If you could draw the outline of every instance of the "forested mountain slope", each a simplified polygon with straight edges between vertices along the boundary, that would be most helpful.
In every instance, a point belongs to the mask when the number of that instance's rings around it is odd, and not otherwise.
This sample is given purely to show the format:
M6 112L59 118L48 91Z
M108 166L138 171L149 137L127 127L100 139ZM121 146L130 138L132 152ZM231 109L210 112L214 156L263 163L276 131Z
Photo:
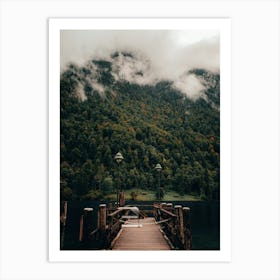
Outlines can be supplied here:
M100 198L105 194L114 191L117 174L117 165L113 158L118 151L125 157L120 167L121 188L127 189L131 188L156 189L158 181L155 166L158 162L162 165L161 186L164 190L174 190L181 194L190 193L199 195L205 199L219 199L220 178L220 75L201 69L194 69L186 73L186 79L182 82L194 81L200 84L200 92L194 96L183 93L172 81L161 80L145 83L145 69L149 67L147 62L142 62L127 52L116 52L107 60L92 60L83 66L69 65L61 74L61 117L61 199L91 199Z

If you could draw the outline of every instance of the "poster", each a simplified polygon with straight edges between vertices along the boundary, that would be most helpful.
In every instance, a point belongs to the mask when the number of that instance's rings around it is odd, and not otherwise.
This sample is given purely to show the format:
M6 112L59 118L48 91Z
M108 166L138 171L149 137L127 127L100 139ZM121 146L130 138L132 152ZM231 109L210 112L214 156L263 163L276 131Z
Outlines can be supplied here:
M228 261L230 257L230 72L230 19L49 19L50 49L49 61L50 91L50 206L50 260L88 260L88 256L96 261L117 259L128 260L154 259L159 253L167 261L185 260L215 260ZM60 228L55 219L60 216Z

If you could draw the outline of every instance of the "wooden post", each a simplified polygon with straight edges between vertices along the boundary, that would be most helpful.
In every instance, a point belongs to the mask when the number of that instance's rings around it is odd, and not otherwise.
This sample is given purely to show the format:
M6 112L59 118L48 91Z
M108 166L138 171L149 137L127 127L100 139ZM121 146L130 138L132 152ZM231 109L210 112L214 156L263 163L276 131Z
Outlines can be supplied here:
M172 210L173 206L173 204L172 203L168 203L167 202L166 207L169 211Z
M60 215L60 219L61 223L65 226L66 225L67 211L67 205L68 207L67 201L63 201L61 207Z
M82 242L83 240L83 229L84 219L84 215L81 215L80 219L80 223L79 236L79 241Z
M184 232L184 226L183 213L183 209L181 205L177 205L173 208L175 208L175 212L177 217L177 233L181 244L184 245L185 241Z
M107 219L106 212L106 204L101 204L99 205L98 214L98 221L99 239L100 243L99 245L101 249L104 249L104 246L106 246L106 217Z
M84 208L83 211L83 215L81 215L80 220L79 242L85 241L89 236L89 235L93 228L93 219L92 215L93 211L93 208Z
M190 221L190 208L188 207L184 207L183 210L183 216L185 228L184 237L185 235L185 241L184 246L185 250L190 250L191 248L191 238Z
M100 231L104 231L106 228L106 204L101 204L99 205L98 216L98 228Z
M154 204L153 202L153 216L154 216L156 221L158 221L158 212L156 206L155 202Z
M123 191L121 191L120 194L120 207L123 207L125 204L125 196Z
M61 206L60 213L60 232L61 236L60 243L60 249L63 249L64 247L65 232L67 216L67 208L68 206L67 201L63 201Z
M137 195L135 191L134 191L131 193L132 199L133 200L135 201L137 197Z

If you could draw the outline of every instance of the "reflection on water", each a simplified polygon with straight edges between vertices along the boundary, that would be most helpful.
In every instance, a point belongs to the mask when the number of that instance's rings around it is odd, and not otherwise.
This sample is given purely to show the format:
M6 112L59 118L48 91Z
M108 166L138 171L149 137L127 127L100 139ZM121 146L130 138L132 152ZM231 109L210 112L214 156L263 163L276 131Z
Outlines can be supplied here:
M191 221L192 243L192 250L220 250L220 202L177 202L171 201L174 205L178 204L184 206L190 207L191 211ZM64 250L78 250L79 249L79 220L84 207L90 207L94 209L95 216L94 217L94 226L96 229L97 223L97 210L100 203L99 201L69 201L68 206L67 221L64 246ZM143 201L139 202L127 201L127 204L146 204L152 204L152 202L145 202Z

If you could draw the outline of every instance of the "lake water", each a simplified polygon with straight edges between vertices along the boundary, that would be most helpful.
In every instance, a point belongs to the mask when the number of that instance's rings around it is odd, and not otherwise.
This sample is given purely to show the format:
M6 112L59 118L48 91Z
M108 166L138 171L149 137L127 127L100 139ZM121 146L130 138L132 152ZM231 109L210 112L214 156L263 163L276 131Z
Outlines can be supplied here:
M220 250L220 202L206 202L202 201L198 202L176 202L172 201L173 205L180 205L190 207L191 215L192 250ZM96 229L97 219L97 215L96 215L98 207L101 202L97 201L69 201L68 203L67 224L65 234L64 250L80 250L78 238L79 240L79 221L85 207L90 207L94 209L93 225ZM150 202L126 201L126 204L139 204L153 204Z

